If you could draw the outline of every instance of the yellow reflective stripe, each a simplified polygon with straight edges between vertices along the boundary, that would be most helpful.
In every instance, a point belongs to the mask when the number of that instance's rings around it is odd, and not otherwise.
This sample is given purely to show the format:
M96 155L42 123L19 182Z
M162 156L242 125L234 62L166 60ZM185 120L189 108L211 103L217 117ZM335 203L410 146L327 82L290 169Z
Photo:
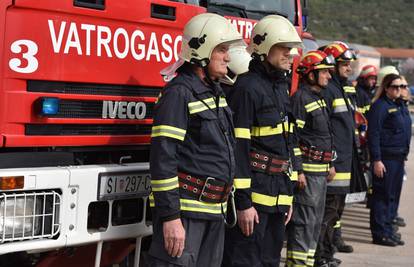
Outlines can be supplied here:
M364 109L365 110L364 113L368 111L369 111L370 107L369 103L368 105L365 106Z
M303 170L309 172L325 172L329 170L329 164L317 164L303 163L302 166L303 166Z
M236 189L246 189L251 187L251 178L234 178L234 185Z
M304 128L306 122L302 120L298 119L296 119L296 123L297 127L302 128Z
M398 111L398 109L396 108L390 108L392 109L388 109L388 113L393 113Z
M251 139L251 136L250 129L246 128L237 128L233 129L235 130L235 137L238 138Z
M288 132L293 133L294 129L294 123L290 123L287 121L283 123L284 130Z
M311 249L309 249L308 254L308 256L313 257L316 251L317 250Z
M173 138L182 141L185 139L186 130L184 129L179 128L167 125L158 125L152 127L152 132L151 137L157 137L161 136Z
M294 128L295 124L294 123L290 123L289 126L289 133L293 133L294 132Z
M351 179L351 174L350 172L344 173L339 173L337 172L334 178L334 180L347 180Z
M343 88L346 93L351 93L355 94L356 92L355 87L351 86L344 86Z
M151 192L149 196L149 201L150 207L155 207L155 202L153 193Z
M295 156L299 156L303 154L302 153L300 149L298 148L293 148L294 154Z
M292 259L303 260L303 261L307 261L308 257L308 253L304 252L294 251L288 251L287 254L288 257Z
M203 99L203 103L202 101L197 101L188 103L188 105L189 113L192 114L198 113L206 110L210 108L210 109L214 109L217 107L215 101L215 100L212 96L211 98ZM219 103L219 107L226 107L227 105L226 99L224 97L220 97Z
M335 222L337 223L334 225L334 228L340 228L341 226L341 221L339 220Z
M315 259L308 258L306 264L306 266L311 267L313 267L315 262Z
M359 133L358 129L355 129L355 135L359 135Z
M297 181L298 179L298 172L296 171L292 171L292 172L289 176L291 181Z
M186 211L201 212L215 214L221 214L222 210L222 204L223 206L223 210L225 210L227 205L226 203L207 203L196 200L184 199L180 199L180 203L181 209L182 211Z
M320 108L321 107L326 107L326 102L323 100L318 100L307 104L306 106L305 104L305 108L306 112L310 113L311 112L315 110Z
M251 134L251 136L259 137L262 136L267 136L281 134L283 133L283 127L282 122L275 127L268 126L260 127L252 127Z
M293 196L281 195L277 196L279 197L265 195L260 193L252 192L251 196L252 200L252 202L263 205L267 206L286 205L290 205L292 204Z
M176 177L165 179L155 180L151 180L151 185L153 193L154 192L166 191L175 189L179 187L178 177L176 175Z
M333 108L340 106L342 106L346 105L346 103L344 99L342 98L337 98L339 99L334 99L333 102Z

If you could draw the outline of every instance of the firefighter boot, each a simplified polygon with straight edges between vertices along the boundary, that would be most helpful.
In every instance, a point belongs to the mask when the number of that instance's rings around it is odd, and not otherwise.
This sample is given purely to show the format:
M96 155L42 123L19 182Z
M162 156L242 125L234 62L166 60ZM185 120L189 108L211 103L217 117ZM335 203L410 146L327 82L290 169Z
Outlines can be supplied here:
M334 238L333 243L338 252L347 253L351 253L353 252L353 248L351 245L347 245L342 238L341 229L342 228L335 228L334 233Z

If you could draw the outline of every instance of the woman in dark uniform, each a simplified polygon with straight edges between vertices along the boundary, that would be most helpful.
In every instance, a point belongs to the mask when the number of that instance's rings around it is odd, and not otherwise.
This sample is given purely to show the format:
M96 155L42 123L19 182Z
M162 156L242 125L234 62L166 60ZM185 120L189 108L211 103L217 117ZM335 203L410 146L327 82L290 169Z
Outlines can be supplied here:
M393 210L396 202L401 190L404 172L404 162L408 156L411 136L411 119L406 105L401 101L400 97L404 84L399 75L393 74L385 76L382 83L373 100L373 104L368 115L368 121L369 129L368 133L369 147L373 169L373 190L372 203L370 215L370 224L374 244L389 246L403 245L404 243L399 236L392 230Z

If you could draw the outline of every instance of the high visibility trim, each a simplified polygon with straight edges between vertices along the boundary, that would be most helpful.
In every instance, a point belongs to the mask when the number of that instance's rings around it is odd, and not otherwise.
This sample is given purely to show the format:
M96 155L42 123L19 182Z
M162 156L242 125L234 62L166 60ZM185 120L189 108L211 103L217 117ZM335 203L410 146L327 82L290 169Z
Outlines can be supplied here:
M215 100L212 96L211 98L203 99L203 103L202 101L197 101L188 103L188 105L189 113L192 114L198 113L210 109L208 108L213 109L217 108ZM220 97L219 102L219 107L226 107L227 105L226 99L224 97Z
M337 223L334 225L334 228L340 228L341 226L341 221L339 220L335 222Z
M155 202L153 193L151 192L149 196L149 203L150 207L155 207Z
M315 259L312 259L308 258L306 262L306 266L311 267L313 267L315 262Z
M221 204L222 205L225 212L227 205L226 203L220 204L222 203L207 203L196 200L184 199L180 199L180 206L182 211L202 212L206 213L217 214L221 214L222 210Z
M288 251L287 253L287 257L291 259L298 260L306 262L308 258L308 254L303 252L293 251ZM296 263L294 266L298 266Z
M326 102L322 99L320 100L319 100L309 103L306 105L305 104L305 109L307 113L309 113L313 111L321 108L322 107L326 107Z
M291 261L294 259L290 259L288 258L286 263L287 267L307 267L307 265L302 264L298 264L294 262Z
M254 192L253 191L251 195L252 201L252 202L266 206L286 205L291 205L293 200L293 196L284 195L280 195L276 197L262 194Z
M259 137L264 136L268 136L282 134L283 132L283 127L282 123L280 123L275 127L268 126L260 127L252 127L251 134L251 136Z
M398 111L398 109L396 108L390 108L392 109L388 109L388 113L393 113Z
M306 122L302 120L298 119L296 119L296 123L297 127L302 128L304 128Z
M345 101L344 98L333 99L333 112L336 113L344 112L348 111L348 109Z
M236 138L251 139L251 134L250 129L246 128L237 128L233 129L235 130L235 136Z
M334 178L334 180L350 180L351 178L351 173L349 172L344 173L338 172L337 172Z
M294 129L295 125L294 123L289 123L289 133L294 133Z
M152 127L152 132L151 136L152 138L156 137L160 137L160 136L173 138L182 141L185 139L186 131L187 130L183 129L180 128L167 125L158 125Z
M355 135L359 135L359 133L358 129L355 129Z
M303 163L302 166L303 166L303 170L307 172L325 172L329 171L329 164L317 164Z
M355 87L351 86L344 86L343 88L346 93L350 93L355 94L356 92L356 91Z
M371 105L367 104L369 105L364 106L364 108L365 112L364 113L368 111L370 110Z
M251 178L234 178L234 182L233 182L236 189L247 189L251 187Z
M298 179L298 171L294 171L290 174L292 175L289 175L291 181L297 181Z
M155 180L151 180L151 185L153 193L154 192L167 191L175 189L179 187L178 176L175 177L166 179Z
M335 180L335 178L326 185L329 187L346 187L350 186L350 179L344 180Z
M313 257L315 255L316 251L315 249L309 249L308 253L308 257L309 256Z
M301 148L293 148L294 154L295 156L299 156L303 154L302 153L300 149Z

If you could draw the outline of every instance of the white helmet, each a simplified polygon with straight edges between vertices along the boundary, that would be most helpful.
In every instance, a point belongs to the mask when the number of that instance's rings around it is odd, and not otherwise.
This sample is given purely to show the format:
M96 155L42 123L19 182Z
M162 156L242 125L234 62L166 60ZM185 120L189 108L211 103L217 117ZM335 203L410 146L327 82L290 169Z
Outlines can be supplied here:
M295 28L289 20L282 16L276 15L268 15L259 21L255 26L252 33L250 43L248 48L252 55L259 56L263 60L268 55L270 50L273 45L278 44L286 47L293 48L303 48L302 41Z
M228 64L228 72L225 76L224 78L220 79L220 81L226 84L233 85L237 79L238 75L242 74L248 71L249 67L250 60L252 59L250 54L246 51L246 46L234 46L229 49L230 60L231 60Z
M381 68L378 73L377 80L377 85L380 86L381 86L383 79L383 78L389 74L394 74L399 75L399 71L393 66L389 65Z
M217 45L225 43L232 44L236 43L240 45L244 43L241 34L237 31L236 27L225 18L216 14L208 13L204 13L193 17L184 27L183 38L179 59L176 63L168 67L161 71L161 75L166 76L174 75L177 69L186 62L188 62L203 67L207 66L210 60L212 52Z

